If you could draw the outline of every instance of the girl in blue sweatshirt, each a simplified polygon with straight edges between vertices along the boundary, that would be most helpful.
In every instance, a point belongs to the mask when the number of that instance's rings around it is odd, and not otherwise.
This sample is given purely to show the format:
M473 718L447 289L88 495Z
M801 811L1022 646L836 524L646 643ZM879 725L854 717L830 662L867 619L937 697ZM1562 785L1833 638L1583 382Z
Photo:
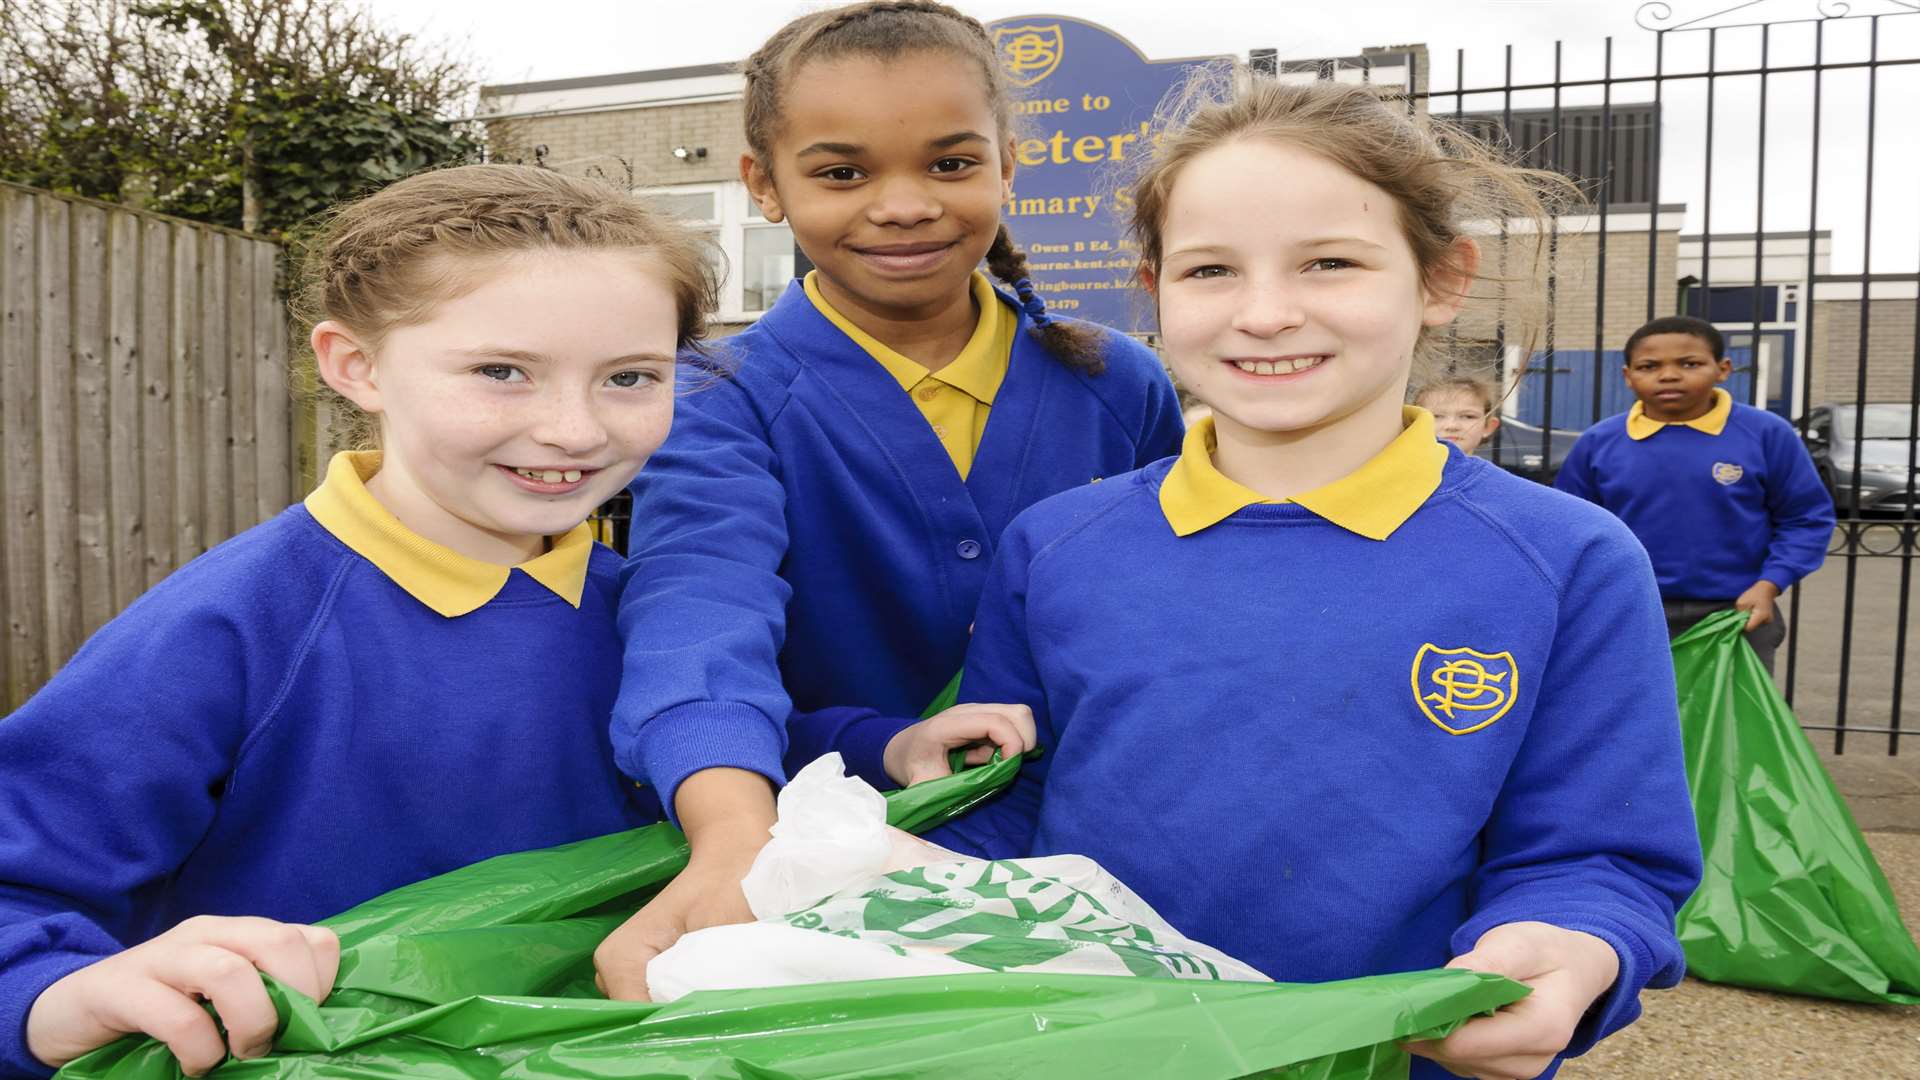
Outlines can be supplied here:
M1012 749L1031 733L1024 708L972 705L943 716L915 741L894 738L959 671L980 589L1006 523L1034 501L1175 453L1182 428L1177 398L1155 356L1123 335L1049 313L999 217L1015 176L1011 94L992 41L979 23L940 3L891 0L817 12L786 25L746 62L744 181L768 221L784 221L816 269L735 339L732 376L683 399L671 438L637 483L622 616L627 670L612 734L621 768L651 785L690 836L691 868L601 949L601 974L615 997L644 994L644 961L690 924L750 917L737 883L765 838L784 770L838 748L856 773L883 787L944 768L944 748L985 737Z
M339 948L331 932L305 925L391 889L489 857L629 829L656 819L615 769L606 732L620 666L615 622L617 557L591 541L584 518L625 485L666 434L673 410L675 355L702 333L715 287L697 238L611 189L539 169L487 164L418 175L339 211L308 257L311 340L320 377L369 420L378 450L335 456L320 487L302 503L183 566L96 634L57 676L0 727L0 1076L36 1076L127 1033L163 1039L189 1073L268 1052L277 1022L259 971L319 1000L331 989Z
M980 607L961 699L1028 703L1045 753L1003 798L946 829L942 842L996 856L1076 852L1094 857L1184 931L1287 981L1319 981L1446 965L1498 972L1531 985L1532 996L1416 1051L1415 1076L1533 1077L1635 1017L1641 987L1673 985L1683 970L1672 918L1698 880L1700 857L1682 764L1675 690L1659 600L1646 554L1611 515L1437 443L1431 414L1402 405L1413 365L1435 362L1483 260L1468 225L1508 219L1512 238L1546 235L1543 201L1564 182L1508 167L1464 137L1438 133L1366 87L1250 80L1167 134L1132 192L1142 265L1174 375L1214 412L1190 431L1178 457L1043 501L1008 527ZM1511 317L1521 292L1511 281L1499 292Z

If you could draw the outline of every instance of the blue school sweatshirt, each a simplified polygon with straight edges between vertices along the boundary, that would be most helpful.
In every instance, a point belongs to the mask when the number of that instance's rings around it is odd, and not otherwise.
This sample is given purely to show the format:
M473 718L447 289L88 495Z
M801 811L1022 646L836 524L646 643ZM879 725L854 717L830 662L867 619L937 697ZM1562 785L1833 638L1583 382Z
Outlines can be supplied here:
M784 782L783 754L793 769L832 748L844 753L852 771L880 787L892 786L880 763L886 740L916 716L960 670L976 604L1001 532L1018 512L1047 495L1136 468L1176 450L1182 429L1178 398L1156 357L1131 339L1108 331L1104 374L1089 375L1057 361L1027 332L1031 321L1004 292L993 295L1020 319L1008 368L965 481L923 415L892 374L819 311L796 282L759 322L719 346L732 374L714 379L687 365L671 435L637 478L621 617L627 673L614 714L613 745L621 768L655 788L670 814L679 782L700 769L730 765Z
M620 664L614 617L618 556L591 541L584 526L557 540L552 551L514 570L468 560L409 531L375 502L360 482L377 468L377 455L339 455L315 495L178 569L95 634L47 685L0 725L0 1077L49 1074L25 1049L24 1020L37 995L62 976L200 914L253 915L301 923L328 917L385 891L486 858L611 833L657 820L614 767L606 734Z
M1603 506L1624 521L1649 553L1664 599L1730 601L1764 578L1783 591L1822 565L1836 524L1833 502L1793 425L1773 413L1734 403L1726 391L1717 389L1714 409L1693 421L1666 424L1646 417L1639 402L1626 414L1606 418L1580 435L1555 479L1556 488Z
M1645 553L1614 517L1435 443L1430 415L1410 409L1404 433L1356 474L1286 504L1264 504L1209 463L1211 420L1191 430L1181 457L1040 502L1010 525L981 603L960 697L1031 704L1044 750L1004 795L930 837L988 858L1075 852L1093 857L1182 931L1285 981L1315 982L1442 966L1499 924L1533 919L1600 936L1620 955L1619 982L1588 1013L1570 1054L1635 1018L1642 986L1672 986L1684 972L1673 916L1700 879L1700 854L1684 771L1674 681L1662 613ZM1418 1061L1415 1077L1447 1075Z

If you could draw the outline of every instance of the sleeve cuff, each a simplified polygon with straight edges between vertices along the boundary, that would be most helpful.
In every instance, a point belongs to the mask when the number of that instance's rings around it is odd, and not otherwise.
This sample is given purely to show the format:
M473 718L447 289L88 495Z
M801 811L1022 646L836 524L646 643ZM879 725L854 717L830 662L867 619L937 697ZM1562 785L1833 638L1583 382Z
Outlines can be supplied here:
M787 780L781 764L785 743L783 728L753 706L724 702L693 702L669 709L652 718L616 763L630 776L657 789L665 814L677 828L680 824L674 805L678 787L692 774L709 768L728 767L759 773L780 788Z
M1549 914L1535 914L1524 919L1506 914L1484 912L1470 919L1454 935L1452 945L1455 956L1471 950L1479 938L1494 927L1516 921L1537 921L1599 937L1614 949L1620 966L1614 984L1591 1004L1560 1057L1576 1057L1588 1051L1599 1041L1635 1021L1641 1013L1639 995L1644 988L1663 989L1677 985L1684 974L1684 961L1677 960L1663 967L1658 965L1650 947L1637 935L1609 920L1584 913L1559 917Z
M893 737L918 721L914 718L898 718L875 713L848 724L842 731L836 749L841 752L850 775L858 776L880 791L892 790L900 785L885 772L884 753Z
M1764 569L1758 579L1770 582L1783 594L1798 581L1803 575L1785 569L1769 567Z
M915 719L884 716L872 709L835 706L808 713L795 713L788 723L784 764L788 776L793 775L817 758L829 752L840 752L849 774L863 779L877 790L886 791L898 786L884 771L884 752L894 735L915 723Z
M97 954L60 951L15 960L7 964L4 978L0 978L0 1030L9 1036L0 1042L0 1076L49 1077L57 1070L36 1059L27 1048L26 1023L33 1004L46 989L67 975L100 960L112 951Z
M1585 1053L1601 1040L1638 1019L1641 1013L1639 997L1641 990L1652 984L1657 990L1675 985L1684 971L1683 964L1656 985L1649 978L1657 973L1653 971L1653 959L1649 951L1632 935L1624 934L1612 927L1581 922L1548 920L1563 928L1592 934L1612 946L1619 960L1619 972L1613 985L1592 1003L1561 1056L1574 1057Z

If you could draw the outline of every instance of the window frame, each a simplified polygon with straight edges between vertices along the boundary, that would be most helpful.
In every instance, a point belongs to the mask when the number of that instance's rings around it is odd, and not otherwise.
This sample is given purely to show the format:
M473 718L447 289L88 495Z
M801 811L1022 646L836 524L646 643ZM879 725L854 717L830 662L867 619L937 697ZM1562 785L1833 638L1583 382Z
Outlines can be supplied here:
M715 322L736 324L756 322L765 312L744 310L745 285L743 272L746 232L756 229L782 229L791 232L784 223L767 222L752 204L744 183L736 180L641 187L634 189L634 194L644 197L712 193L716 217L702 220L680 219L687 225L704 230L713 230L720 250L724 257L725 277L720 286L719 308L714 317Z

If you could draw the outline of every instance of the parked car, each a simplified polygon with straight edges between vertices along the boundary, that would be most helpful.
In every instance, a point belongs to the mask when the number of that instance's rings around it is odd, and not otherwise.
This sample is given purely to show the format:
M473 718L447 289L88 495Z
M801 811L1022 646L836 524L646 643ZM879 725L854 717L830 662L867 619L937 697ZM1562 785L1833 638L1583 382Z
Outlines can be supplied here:
M1476 456L1489 460L1510 472L1550 485L1581 431L1556 429L1550 432L1546 455L1542 455L1542 428L1515 419L1503 418L1501 425L1476 451Z
M1914 406L1907 403L1869 403L1863 406L1847 404L1820 404L1808 412L1805 442L1834 500L1837 511L1844 516L1900 515L1917 508L1912 492L1920 488L1920 473L1909 464L1916 459L1913 421ZM1859 464L1858 474L1854 468L1857 453ZM1857 475L1858 502L1854 499Z

